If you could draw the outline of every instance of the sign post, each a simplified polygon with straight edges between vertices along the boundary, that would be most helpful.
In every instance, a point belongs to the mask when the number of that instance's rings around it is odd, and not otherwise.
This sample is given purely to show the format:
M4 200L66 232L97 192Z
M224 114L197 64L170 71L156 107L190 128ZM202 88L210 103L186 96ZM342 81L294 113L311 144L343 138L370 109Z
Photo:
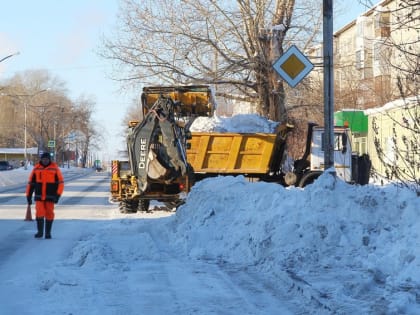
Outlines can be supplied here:
M334 166L334 152L333 141L334 137L333 122L333 105L334 101L333 78L333 20L332 16L333 12L333 0L323 0L323 54L324 62L323 60L324 76L324 139L325 143L324 152L324 168L326 169Z

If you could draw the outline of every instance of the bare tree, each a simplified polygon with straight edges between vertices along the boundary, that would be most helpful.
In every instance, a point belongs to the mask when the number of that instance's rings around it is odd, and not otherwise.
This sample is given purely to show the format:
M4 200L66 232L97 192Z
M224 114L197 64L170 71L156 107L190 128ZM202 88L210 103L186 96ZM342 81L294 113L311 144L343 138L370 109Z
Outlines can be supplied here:
M320 28L322 11L318 1L298 1L299 7L295 5L295 0L245 0L227 1L205 0L183 0L179 1L161 0L146 1L123 0L119 17L120 25L113 39L105 39L101 55L105 58L115 61L118 69L113 77L129 85L152 84L214 84L218 96L255 102L261 115L277 121L283 121L287 119L284 84L273 70L272 64L283 53L284 47L295 44L303 48L313 40ZM294 24L292 20L300 22Z
M48 106L54 95L61 94L61 83L57 78L53 78L47 71L38 70L28 71L17 74L7 81L5 86L2 91L1 105L6 114L1 117L3 123L13 126L4 136L7 141L6 145L13 147L23 147L26 138L26 144L29 146L37 146L42 149L44 143L42 137L43 130L45 130L45 120L41 119L43 113Z
M0 94L0 126L5 127L1 129L0 146L13 147L24 147L24 132L27 137L26 142L28 147L36 146L39 150L54 152L56 161L64 164L66 157L65 151L69 141L69 135L75 131L84 134L83 141L80 141L82 160L86 162L87 151L97 144L100 138L95 125L92 121L92 115L94 108L94 101L84 96L74 102L68 98L65 83L58 78L51 76L46 70L35 70L17 74L5 82ZM52 142L54 146L47 146Z

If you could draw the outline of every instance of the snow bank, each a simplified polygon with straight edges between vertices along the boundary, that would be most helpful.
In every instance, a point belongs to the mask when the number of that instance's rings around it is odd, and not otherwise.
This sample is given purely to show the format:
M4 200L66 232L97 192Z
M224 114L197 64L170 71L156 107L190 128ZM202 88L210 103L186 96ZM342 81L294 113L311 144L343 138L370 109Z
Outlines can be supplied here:
M415 307L420 293L420 200L414 193L391 186L382 187L349 185L325 173L312 185L303 190L298 188L288 188L268 183L248 183L244 177L220 177L201 181L194 186L185 204L177 212L173 223L174 237L178 247L182 247L186 254L194 258L256 266L267 273L281 277L286 272L303 280L318 292L323 292L333 300L345 301L360 311L363 306L360 301L372 304L373 293L380 288L379 295L389 303L390 309L397 313L409 313L410 305Z

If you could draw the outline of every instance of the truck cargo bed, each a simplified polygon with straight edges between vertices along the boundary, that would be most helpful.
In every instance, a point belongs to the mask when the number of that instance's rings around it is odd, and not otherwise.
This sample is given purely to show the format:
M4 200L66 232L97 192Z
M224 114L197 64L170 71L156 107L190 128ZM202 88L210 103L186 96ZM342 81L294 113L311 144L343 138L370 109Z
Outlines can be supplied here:
M242 133L222 133L200 132L192 132L192 138L190 141L191 146L187 151L187 159L193 168L195 173L220 174L266 174L273 168L281 162L284 140L280 132L276 133L252 133L248 134Z

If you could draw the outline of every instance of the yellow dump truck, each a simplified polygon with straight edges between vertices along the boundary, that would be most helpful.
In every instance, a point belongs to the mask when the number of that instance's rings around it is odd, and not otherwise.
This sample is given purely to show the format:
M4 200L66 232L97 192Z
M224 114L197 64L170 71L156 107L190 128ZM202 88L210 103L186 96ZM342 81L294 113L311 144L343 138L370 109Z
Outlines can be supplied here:
M285 157L285 149L287 133L292 129L290 125L279 125L274 133L238 133L192 132L187 151L187 159L194 171L196 180L218 175L243 175L254 178L265 180L281 181L281 165Z
M314 182L324 171L324 163L323 138L324 128L309 122L304 154L301 159L295 161L289 170L285 169L284 164L286 157L286 140L288 132L292 130L294 126L286 125L279 125L274 133L233 133L193 132L187 152L187 159L194 171L196 181L209 177L221 175L243 175L249 178L270 182L275 182L287 186L293 185L303 187ZM350 183L368 184L371 164L368 155L359 156L352 150L349 128L334 127L334 165L337 176Z

